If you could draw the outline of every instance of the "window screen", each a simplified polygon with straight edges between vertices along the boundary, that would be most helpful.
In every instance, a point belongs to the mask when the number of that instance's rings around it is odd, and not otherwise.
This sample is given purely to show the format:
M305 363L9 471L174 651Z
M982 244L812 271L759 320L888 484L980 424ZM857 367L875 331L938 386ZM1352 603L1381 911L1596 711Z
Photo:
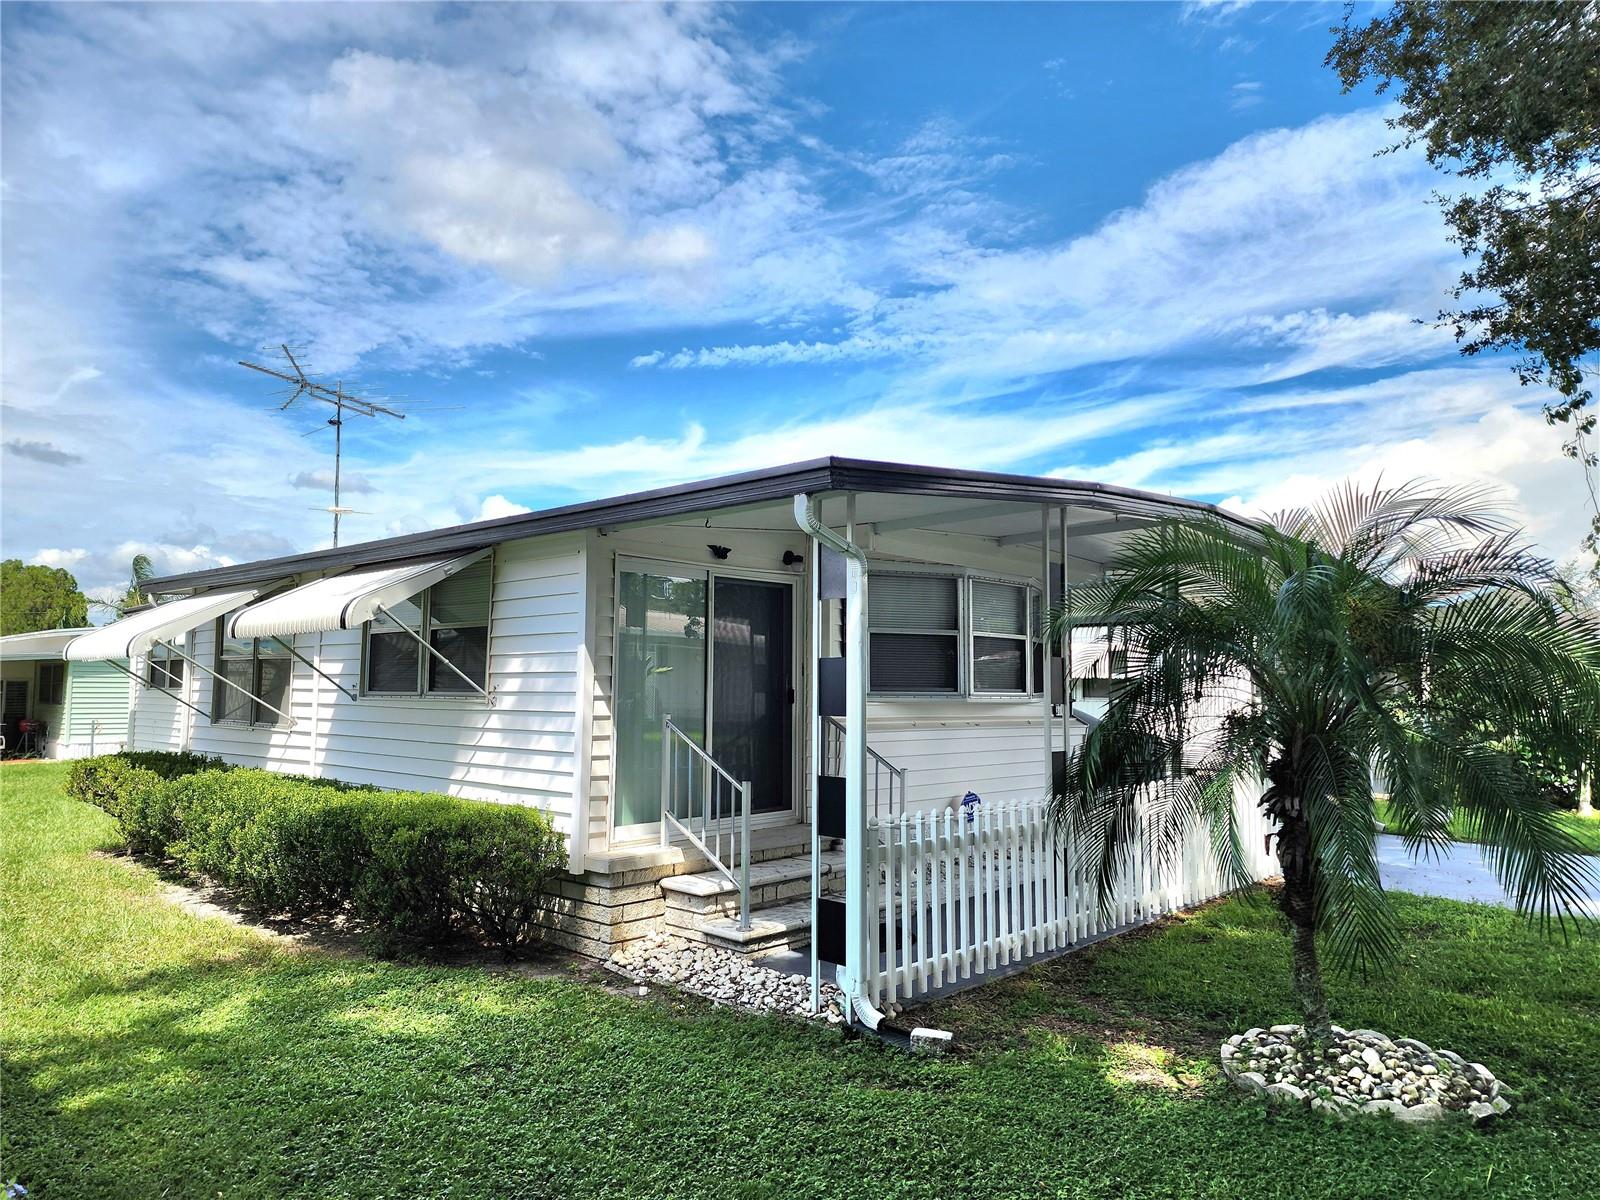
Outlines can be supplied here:
M470 694L473 690L468 678L481 689L486 681L492 576L490 561L483 560L434 586L428 594L429 644L457 670L452 670L433 655L429 655L427 691Z
M248 723L253 719L254 662L254 642L250 639L221 638L221 622L219 622L218 661L215 669L220 679L213 681L213 719L218 721Z
M420 646L412 632L420 635L422 624L422 602L425 595L419 595L404 602L389 606L388 611L375 617L368 625L366 687L368 692L414 694L419 690Z
M1019 585L975 579L972 584L972 619L974 632L1014 635L1024 635L1028 630L1027 589Z
M1027 693L1030 689L1031 648L1034 642L1033 588L1020 584L974 578L970 583L972 690L977 693ZM1035 680L1042 673L1034 670Z
M214 721L256 725L281 723L289 708L293 661L287 649L275 639L241 639L224 637L226 617L218 622L216 673L220 678L212 682L212 712Z
M185 661L163 647L153 647L148 657L146 668L148 684L152 687L165 690L177 690L183 687Z
M367 626L365 681L367 693L408 695L431 694L472 694L486 687L493 575L492 561L486 558L468 567L374 618ZM425 652L419 639L425 636L434 653Z
M934 575L872 575L868 587L871 652L871 690L892 693L955 693L960 687L959 650L960 628L958 579Z

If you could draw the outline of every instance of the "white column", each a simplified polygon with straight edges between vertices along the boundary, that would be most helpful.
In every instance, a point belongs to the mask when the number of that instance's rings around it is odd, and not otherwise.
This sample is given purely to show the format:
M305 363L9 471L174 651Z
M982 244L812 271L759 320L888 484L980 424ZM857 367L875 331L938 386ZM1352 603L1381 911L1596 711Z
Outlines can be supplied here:
M846 557L846 587L844 652L846 659L846 713L842 768L845 781L845 963L837 976L850 1013L875 1027L880 1015L866 1003L864 982L877 965L868 961L870 942L868 920L876 921L876 911L869 912L866 901L867 827L865 804L867 667L867 579L865 554L857 545L820 523L806 494L794 496L794 513L797 523L813 537Z
M1048 506L1041 506L1041 548L1040 603L1042 611L1039 616L1041 643L1040 663L1044 678L1039 681L1041 692L1045 786L1046 798L1050 795L1053 782L1053 740L1051 689L1051 641L1046 621L1051 595L1050 569L1051 553L1050 541L1051 511ZM1028 669L1032 670L1031 655Z
M1070 629L1063 640L1061 651L1063 661L1062 674L1063 701L1061 718L1063 751L1070 752L1070 735L1073 722L1072 711L1072 639ZM1069 552L1069 538L1067 524L1068 510L1064 507L1059 511L1060 529L1059 555L1062 565L1062 598L1064 603L1069 593L1070 581Z
M864 981L876 965L867 963L871 945L866 921L876 919L876 914L866 912L867 831L865 802L867 690L867 576L857 551L847 558L845 633L846 681L846 714L843 752L845 780L846 909L847 951L841 987L851 999L864 995Z

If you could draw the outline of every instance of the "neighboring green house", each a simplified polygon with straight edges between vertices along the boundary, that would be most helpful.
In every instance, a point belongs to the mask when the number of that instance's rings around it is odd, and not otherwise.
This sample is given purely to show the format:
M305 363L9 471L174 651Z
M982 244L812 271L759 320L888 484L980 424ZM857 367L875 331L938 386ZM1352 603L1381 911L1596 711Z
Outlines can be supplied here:
M7 756L73 758L123 749L129 740L130 684L126 661L68 662L62 657L65 646L87 629L58 629L0 637L0 687L3 691L3 753Z

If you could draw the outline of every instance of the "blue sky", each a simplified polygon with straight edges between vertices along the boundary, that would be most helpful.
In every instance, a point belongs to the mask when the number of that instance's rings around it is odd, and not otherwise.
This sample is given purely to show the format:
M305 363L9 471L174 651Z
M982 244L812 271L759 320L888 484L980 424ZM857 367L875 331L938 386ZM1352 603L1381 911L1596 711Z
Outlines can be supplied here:
M1581 533L1580 477L1503 361L1460 359L1447 335L1415 322L1443 307L1461 262L1428 195L1444 181L1412 152L1390 154L1381 98L1342 94L1322 62L1337 6L1224 5L782 5L736 8L365 5L5 6L3 35L4 553L71 568L88 588L113 587L137 550L173 571L326 545L330 439L311 412L280 413L263 383L232 363L282 339L304 347L318 369L406 401L407 420L347 425L348 542L830 453L1098 479L1270 511L1347 476L1482 478L1501 487L1551 554L1571 554Z

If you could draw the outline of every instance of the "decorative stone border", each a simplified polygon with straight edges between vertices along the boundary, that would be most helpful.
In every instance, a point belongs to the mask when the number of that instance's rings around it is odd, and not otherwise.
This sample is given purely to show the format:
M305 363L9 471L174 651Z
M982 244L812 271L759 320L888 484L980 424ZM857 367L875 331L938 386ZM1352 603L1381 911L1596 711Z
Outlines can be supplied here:
M1329 1046L1319 1057L1299 1025L1285 1024L1234 1035L1220 1046L1222 1072L1241 1090L1263 1097L1273 1107L1302 1107L1344 1118L1358 1113L1385 1116L1408 1123L1422 1123L1455 1116L1482 1123L1507 1112L1511 1106L1498 1080L1480 1063L1470 1063L1451 1051L1434 1049L1409 1037L1393 1040L1374 1030L1346 1031L1335 1025Z

